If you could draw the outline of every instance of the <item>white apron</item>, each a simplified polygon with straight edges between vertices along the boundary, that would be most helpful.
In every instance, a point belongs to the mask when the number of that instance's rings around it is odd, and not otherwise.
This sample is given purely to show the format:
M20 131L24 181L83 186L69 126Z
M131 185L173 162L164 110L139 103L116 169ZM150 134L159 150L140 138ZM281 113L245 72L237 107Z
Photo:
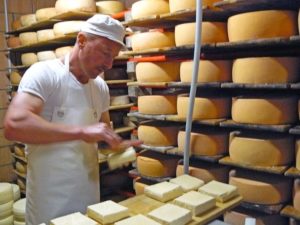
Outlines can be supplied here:
M26 225L37 225L41 223L48 223L51 219L71 213L80 211L85 214L87 206L96 203L100 201L98 156L96 143L91 144L81 141L70 141L44 145L34 145L32 150L29 147L28 158L27 187L26 199L27 197L26 214ZM96 110L91 108L70 108L64 107L64 102L60 107L56 107L52 116L52 122L71 125L89 125L99 122ZM65 59L65 64L68 75L64 81L65 83L72 76L69 72L69 54ZM64 101L68 98L68 88L66 88Z

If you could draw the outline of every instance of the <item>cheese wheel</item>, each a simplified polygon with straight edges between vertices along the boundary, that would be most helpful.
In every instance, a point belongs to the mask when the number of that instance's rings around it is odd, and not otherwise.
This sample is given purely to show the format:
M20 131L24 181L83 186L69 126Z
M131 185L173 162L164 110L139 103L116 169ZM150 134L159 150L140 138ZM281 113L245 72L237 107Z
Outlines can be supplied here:
M177 137L179 129L179 127L175 125L167 125L155 123L153 124L149 123L149 124L140 125L138 128L138 138L143 141L145 145L154 146L173 146L177 145Z
M282 166L290 164L292 162L293 158L294 141L291 137L283 136L266 135L236 136L233 134L231 137L229 147L229 152L230 158L234 161L242 164L246 164L256 166Z
M138 99L138 109L140 113L145 114L150 114L154 115L165 114L163 115L170 114L176 114L176 106L177 96L172 96L170 95L166 96L154 95L148 96L139 96Z
M201 43L204 44L222 42L227 42L228 40L226 23L222 22L202 22L202 30ZM186 23L175 26L175 40L176 46L193 45L195 44L195 31L196 23L194 22L192 23Z
M96 4L97 12L102 14L106 14L110 15L115 14L121 12L125 10L125 6L123 2L119 1L115 1L109 0L111 1L97 1Z
M21 190L25 190L26 188L26 180L25 182L22 178L18 178L17 181L17 183Z
M81 28L82 24L83 26L84 21L62 21L64 22L59 22L55 24L54 23L53 29L55 37L63 36L67 34L79 32Z
M13 224L14 218L12 215L10 216L5 218L1 220L0 221L0 225L9 225Z
M24 157L25 157L25 151L24 147L21 147L16 145L15 147L14 145L14 152L17 156Z
M15 165L16 167L16 169L19 173L26 174L27 170L27 165L22 163L18 161L17 161Z
M207 98L201 97L196 97L195 99L193 115L193 119L199 120L210 119L218 119L225 118L229 117L230 113L230 100L229 98L219 97L211 97ZM189 97L186 95L180 95L177 99L177 111L178 117L182 118L186 118L187 116L188 111Z
M36 15L34 14L28 14L20 16L20 21L22 26L29 26L37 22L36 17Z
M71 52L71 51L73 47L71 46L66 46L62 47L55 49L55 53L57 59L58 58L65 56L67 53Z
M11 184L9 183L0 183L0 204L4 204L10 202L11 200L12 202L14 198L13 195L13 188Z
M46 8L38 9L35 14L36 16L37 21L41 21L50 19L50 18L55 16L56 14L56 9L53 7L48 7L50 8Z
M123 95L119 96L110 96L110 106L114 106L125 105L130 103L129 96L127 95Z
M14 201L12 201L2 204L0 204L0 221L12 215L12 209Z
M176 62L141 62L136 65L136 69L135 69L137 81L142 82L165 82L178 81L179 79L179 71L180 63Z
M50 40L55 38L55 37L53 29L44 29L46 30L41 30L37 31L37 36L38 42L41 42Z
M35 32L23 32L25 33L20 33L19 37L22 45L29 45L34 44L38 42L37 35L37 33Z
M228 147L228 135L224 132L223 132L203 130L196 133L197 132L192 132L190 136L190 145L189 149L191 154L193 155L200 156L212 156L221 155L225 153ZM181 130L178 134L178 150L181 152L185 151L184 150L186 132Z
M175 176L176 171L176 167L179 159L178 158L163 154L155 152L145 151L137 157L137 169L139 173L141 176L152 177L170 177Z
M174 32L167 32L153 31L149 31L151 32L137 33L133 35L132 34L131 41L133 51L136 51L150 49L155 48L174 47L175 45L175 39Z
M26 198L24 198L19 200L13 204L13 212L15 220L21 221L25 221L25 217L26 203Z
M56 56L54 52L55 51L40 51L42 52L38 52L37 55L38 61L42 61L54 59L56 58Z
M169 5L168 1L164 0L141 0L143 1L138 1L132 4L131 14L133 19L137 19L154 15L159 15L167 13L169 13Z
M288 124L293 123L297 121L297 99L293 97L286 97L281 97L256 98L246 97L239 97L233 98L232 103L232 118L235 122L242 123L256 124L271 125Z
M12 184L14 197L14 201L15 201L19 200L21 195L19 186L15 184Z
M265 181L259 180L255 180L239 177L233 177L233 176L229 178L229 184L233 185L237 187L240 194L245 202L257 204L270 205L279 204L288 201L290 197L291 189L291 184L285 180L281 179L269 179L265 178Z
M22 26L21 21L19 20L15 20L11 23L13 24L11 25L13 30L17 30L21 28Z
M169 0L170 11L171 13L174 12L182 10L191 9L196 9L196 0ZM213 3L220 1L218 0L203 0L202 3L203 6L207 6L212 7L213 5Z
M243 13L239 14L229 17L228 22L228 36L230 42L248 40L258 39L263 38L288 37L298 34L297 27L297 13L293 11L279 10L266 10L264 11L260 11Z
M247 83L254 84L277 83L291 83L299 81L299 74L300 66L299 68L300 61L298 57L253 57L251 58L242 58L234 60L232 70L232 79L234 83Z
M20 82L22 78L19 72L15 71L12 71L10 75L10 78L11 84L16 85L18 85Z
M231 73L232 65L231 61L227 60L201 60L199 66L197 82L223 82L230 81L231 79ZM192 78L193 66L194 65L193 61L185 61L187 62L182 62L180 65L180 81L185 82L191 82Z
M17 47L21 45L21 41L19 37L15 37L11 36L7 39L7 46L11 48L13 48Z
M56 13L59 14L61 14L70 11L75 11L92 12L96 12L96 4L94 0L71 0L73 1L67 0L57 0L55 4Z
M21 59L22 65L27 66L29 66L37 62L38 62L38 58L36 54L34 53L25 53L21 55Z

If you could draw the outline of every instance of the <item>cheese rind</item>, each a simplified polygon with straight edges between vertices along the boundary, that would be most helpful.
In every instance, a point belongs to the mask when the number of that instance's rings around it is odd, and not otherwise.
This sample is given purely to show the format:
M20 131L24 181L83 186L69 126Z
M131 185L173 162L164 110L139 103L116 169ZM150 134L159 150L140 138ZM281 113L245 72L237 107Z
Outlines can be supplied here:
M50 7L48 8L44 8L36 10L36 13L35 13L37 21L41 21L50 19L50 18L55 16L56 14L56 9L54 7Z
M184 192L188 192L194 190L198 190L199 187L203 185L204 185L204 181L201 180L195 177L189 175L183 174L185 175L181 175L175 178L170 179L169 182L172 183L177 184L181 187Z
M27 15L23 15L20 17L20 21L22 25L23 26L29 26L37 22L36 17L36 15L34 14L25 14Z
M157 115L164 114L162 115L172 114L176 114L177 110L176 111L177 100L177 96L173 95L164 96L160 95L151 95L147 96L139 96L138 99L138 111L143 114L148 114Z
M84 21L62 21L64 22L59 22L54 24L53 29L55 37L58 37L63 36L67 34L79 32L81 28L82 24L83 26Z
M76 223L76 224L89 225L97 225L99 224L95 221L89 218L78 212L77 212L75 213L74 213L64 216L53 219L50 221L50 225L72 225Z
M105 1L97 1L96 4L97 12L102 14L106 14L110 15L121 12L125 10L125 6L123 2L119 1L111 1L107 0Z
M14 199L13 194L13 188L11 184L9 183L0 183L0 204L4 204L9 202L13 200Z
M58 58L65 56L67 53L71 52L72 48L73 50L73 46L66 46L62 47L55 49L55 53L57 59Z
M16 166L16 170L21 173L24 174L26 174L27 170L27 168L26 164L20 163L22 162L17 161L15 165Z
M22 44L20 39L21 38L17 37L10 36L7 40L7 46L11 48L14 48L20 46Z
M117 222L113 225L139 225L143 224L148 225L160 225L160 223L158 223L155 221L141 214L139 214Z
M196 9L196 0L183 0L185 1L179 0L169 0L170 10L171 14L173 12L175 12L188 9ZM203 0L202 3L203 6L207 6L211 7L214 5L212 4L219 1L217 0Z
M20 83L22 77L21 76L17 71L12 71L10 75L10 80L12 84L17 85Z
M37 36L38 42L41 42L50 40L55 38L55 37L53 29L44 29L46 30L41 30L37 31Z
M37 35L37 33L35 32L22 32L24 33L20 33L19 37L22 45L29 45L34 44L38 42Z
M146 0L143 1L138 1L132 4L131 14L133 19L137 19L154 15L158 15L166 13L169 13L169 5L168 1L164 0L151 0L153 1Z
M54 52L55 51L40 51L42 52L38 52L37 55L38 61L42 61L54 59L56 58L56 56Z
M57 0L55 4L56 13L59 14L64 13L70 11L75 11L92 12L96 12L96 4L94 0L71 0L73 1L65 0Z

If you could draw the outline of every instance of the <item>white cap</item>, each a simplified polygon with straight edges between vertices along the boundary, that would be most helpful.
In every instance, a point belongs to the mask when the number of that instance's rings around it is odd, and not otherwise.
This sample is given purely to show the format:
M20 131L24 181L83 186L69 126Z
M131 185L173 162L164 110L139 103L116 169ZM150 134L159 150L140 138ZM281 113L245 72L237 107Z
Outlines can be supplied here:
M123 26L120 21L116 20L109 16L108 15L96 14L85 22L81 27L81 31L99 36L105 37L124 46L123 39L125 35L125 31Z

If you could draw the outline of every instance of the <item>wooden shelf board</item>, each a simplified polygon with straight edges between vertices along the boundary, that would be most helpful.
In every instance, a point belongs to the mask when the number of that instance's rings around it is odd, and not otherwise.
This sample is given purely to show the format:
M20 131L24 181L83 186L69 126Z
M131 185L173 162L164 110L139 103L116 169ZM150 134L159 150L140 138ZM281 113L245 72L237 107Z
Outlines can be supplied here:
M74 10L75 11L70 11L56 15L50 19L63 20L63 21L70 20L86 20L90 18L91 17L97 13L86 12L82 11L78 11Z
M122 127L116 128L114 129L115 133L119 134L120 133L130 132L131 131L135 129L135 127L131 127L130 126L126 127Z
M300 170L296 169L298 168L293 167L289 168L285 173L285 176L296 178L300 178Z
M122 105L114 106L110 106L109 109L110 110L127 109L130 108L135 105L133 104L135 103L129 103L131 104Z
M243 208L250 209L255 211L262 212L268 214L279 214L281 210L284 206L285 205L284 203L280 204L272 205L262 205L245 202L242 202L241 205Z
M221 86L221 88L225 88L234 89L238 88L255 89L269 89L273 90L277 89L282 90L290 89L290 84L247 84L229 83L222 83Z
M126 84L129 82L132 82L132 80L128 79L124 79L126 80L105 80L105 82L109 85Z

